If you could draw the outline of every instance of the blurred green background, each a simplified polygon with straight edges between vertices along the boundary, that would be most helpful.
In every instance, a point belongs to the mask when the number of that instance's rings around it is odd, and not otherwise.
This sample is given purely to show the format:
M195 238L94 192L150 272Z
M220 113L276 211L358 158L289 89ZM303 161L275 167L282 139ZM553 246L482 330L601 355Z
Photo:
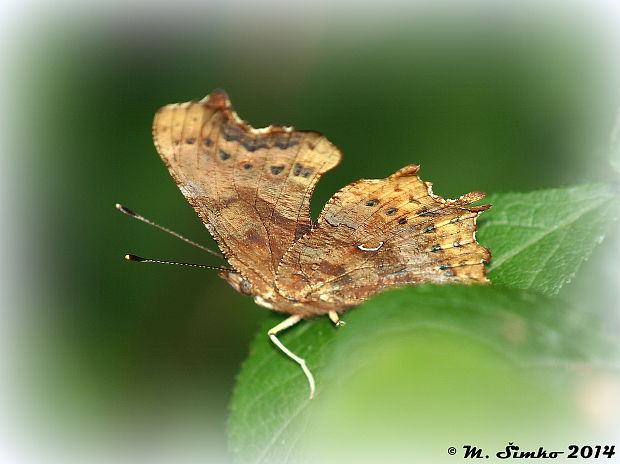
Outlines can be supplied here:
M421 178L432 181L438 194L451 198L476 189L488 192L518 191L611 178L605 147L618 100L618 74L607 47L610 32L598 15L559 8L510 9L493 6L464 7L352 4L320 2L303 5L232 3L120 7L107 9L35 8L24 15L13 73L16 123L11 135L25 145L16 168L29 187L21 190L29 307L22 312L25 401L41 430L71 447L99 446L108 439L118 447L133 446L141 438L169 450L172 442L189 455L218 457L213 462L227 461L225 420L236 373L265 310L232 290L215 272L123 262L126 252L162 259L219 264L215 258L120 214L113 208L116 201L208 246L214 243L178 190L153 148L150 131L154 112L164 104L200 98L218 86L227 90L239 115L258 128L275 122L322 132L345 152L342 164L320 181L312 205L315 215L335 190L356 179L384 177L410 162L422 165Z

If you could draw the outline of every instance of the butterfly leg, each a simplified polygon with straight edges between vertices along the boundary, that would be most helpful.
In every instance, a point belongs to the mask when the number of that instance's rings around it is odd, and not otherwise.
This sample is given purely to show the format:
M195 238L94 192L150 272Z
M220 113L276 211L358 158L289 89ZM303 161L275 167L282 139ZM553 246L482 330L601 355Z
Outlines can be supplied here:
M331 311L327 314L336 327L340 327L346 325L346 322L340 319L340 318L336 311Z
M310 388L309 400L314 397L315 389L315 381L313 376L306 364L306 361L292 352L282 344L276 335L280 332L294 325L300 321L301 317L297 315L292 315L268 331L268 335L273 343L284 353L289 357L299 364L307 378Z

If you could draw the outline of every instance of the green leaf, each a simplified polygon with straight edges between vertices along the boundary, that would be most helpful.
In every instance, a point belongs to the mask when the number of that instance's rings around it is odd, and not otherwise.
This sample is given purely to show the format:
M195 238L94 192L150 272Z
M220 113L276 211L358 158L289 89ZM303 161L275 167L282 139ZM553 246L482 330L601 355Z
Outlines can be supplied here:
M523 289L531 289L549 295L557 294L561 287L572 279L579 268L590 255L597 244L602 241L611 223L618 218L618 193L614 191L612 186L601 184L584 185L522 193L511 193L491 195L486 202L493 204L493 208L482 214L479 221L480 229L478 235L479 242L490 249L493 257L488 269L491 282Z
M327 318L306 321L281 336L282 343L307 360L317 379L317 397L308 401L308 385L299 367L270 344L266 331L281 320L283 316L271 315L258 333L239 375L232 402L229 432L232 448L240 463L320 462L355 462L356 457L367 458L363 462L389 462L389 454L411 446L411 440L441 440L429 453L444 453L447 446L465 441L476 431L484 438L500 434L503 440L564 428L563 424L584 422L575 407L570 379L575 362L597 364L604 353L597 329L561 302L525 291L492 286L426 286L398 289L382 294L343 316L349 325L336 330ZM497 413L507 404L512 406L507 420ZM545 417L532 423L531 414ZM423 452L412 453L418 462ZM559 376L549 376L557 370Z

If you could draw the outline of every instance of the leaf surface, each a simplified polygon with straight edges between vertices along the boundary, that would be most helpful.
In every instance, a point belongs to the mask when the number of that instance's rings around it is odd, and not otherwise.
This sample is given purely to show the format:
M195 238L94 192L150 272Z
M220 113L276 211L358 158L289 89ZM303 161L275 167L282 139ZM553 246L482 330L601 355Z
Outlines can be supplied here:
M572 279L580 267L589 257L597 244L601 242L613 222L618 219L618 194L611 186L603 184L591 184L563 188L542 190L525 193L511 193L491 195L486 201L494 206L480 217L478 238L480 243L489 248L493 256L488 268L490 280L495 283L517 288L534 290L549 295L557 294L562 287Z
M388 292L345 314L347 326L336 330L326 318L307 321L285 333L280 339L292 350L305 358L315 374L318 386L316 399L308 401L308 385L299 367L272 346L266 335L267 329L281 320L281 316L271 315L253 341L250 355L243 364L235 389L229 426L231 446L241 463L315 462L316 439L328 447L329 437L339 437L333 448L347 449L346 438L371 433L364 429L352 434L346 432L352 426L367 424L369 418L356 420L355 416L361 414L376 416L384 430L392 438L404 430L432 430L432 419L439 417L448 396L457 399L456 404L481 404L472 414L494 414L499 405L488 410L487 397L502 392L497 402L513 400L513 388L538 388L546 382L540 378L554 368L564 374L582 363L598 363L601 350L591 323L571 312L559 301L525 291L492 286L454 286L411 287ZM543 404L526 402L519 410L534 412L546 407L547 396L542 392ZM381 421L378 416L389 410L392 418L412 404L416 406L393 424L389 417ZM428 418L420 412L430 404L436 404ZM532 427L529 418L523 425L525 430L536 430L542 423ZM457 385L438 396L446 382ZM340 420L349 427L335 427ZM468 419L462 430L472 427ZM563 403L561 411L572 410ZM527 380L533 375L535 387ZM455 415L446 413L446 420ZM565 417L552 413L550 417Z

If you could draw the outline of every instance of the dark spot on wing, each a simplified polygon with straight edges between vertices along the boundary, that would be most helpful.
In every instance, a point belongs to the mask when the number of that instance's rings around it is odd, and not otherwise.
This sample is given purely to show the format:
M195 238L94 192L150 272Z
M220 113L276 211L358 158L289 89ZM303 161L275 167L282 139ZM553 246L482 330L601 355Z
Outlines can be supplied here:
M250 242L260 245L265 245L265 240L259 235L255 229L248 229L245 235L245 239Z
M292 146L296 145L298 142L293 140L285 140L287 141L280 140L275 143L275 146L281 149L282 150L289 148Z
M251 143L242 143L242 146L248 150L248 151L253 152L257 150L265 148L269 148L269 145L265 142L260 142L256 141L256 142L249 144Z
M283 164L279 166L271 166L270 170L273 175L277 175L281 173L284 168Z
M249 132L245 129L231 122L222 128L222 136L227 141L239 142L247 151L253 152L262 149L270 148L275 146L281 149L286 149L299 143L300 136L296 133L284 132L282 128L275 127L270 131L258 134Z
M428 217L436 217L440 215L439 213L429 211L425 208L420 211L419 216Z
M313 170L312 168L304 168L301 164L297 163L295 163L293 171L293 175L296 176L300 176L300 175L305 178L309 177L312 174Z
M310 231L312 228L310 224L300 223L298 223L295 229L295 240L298 240Z
M222 134L223 138L227 141L239 142L246 150L252 152L262 148L268 148L269 146L265 137L259 138L253 136L237 126L229 125L223 129Z
M435 231L436 230L434 226L435 225L429 225L423 229L423 233L430 233Z
M442 250L441 246L437 244L438 245L433 245L431 248L431 252L441 252Z
M185 140L186 144L194 144L196 140L195 138L189 138Z
M243 136L246 135L241 129L235 126L231 125L222 129L222 134L223 138L227 141L240 141Z
M398 221L398 223L402 225L407 223L407 219L405 218L400 218Z
M212 146L213 143L211 139L207 138L206 137L203 141L203 144L208 147Z
M329 275L336 276L343 274L346 272L344 267L340 265L336 265L332 264L327 261L323 260L319 266L319 270L325 274Z
M395 208L391 208L386 211L386 215L391 215L395 214L398 210Z
M223 150L220 149L219 152L220 157L222 160L226 160L232 157L231 156L231 155Z
M376 199L374 199L366 202L366 206L367 206L371 207L376 205L380 202Z

